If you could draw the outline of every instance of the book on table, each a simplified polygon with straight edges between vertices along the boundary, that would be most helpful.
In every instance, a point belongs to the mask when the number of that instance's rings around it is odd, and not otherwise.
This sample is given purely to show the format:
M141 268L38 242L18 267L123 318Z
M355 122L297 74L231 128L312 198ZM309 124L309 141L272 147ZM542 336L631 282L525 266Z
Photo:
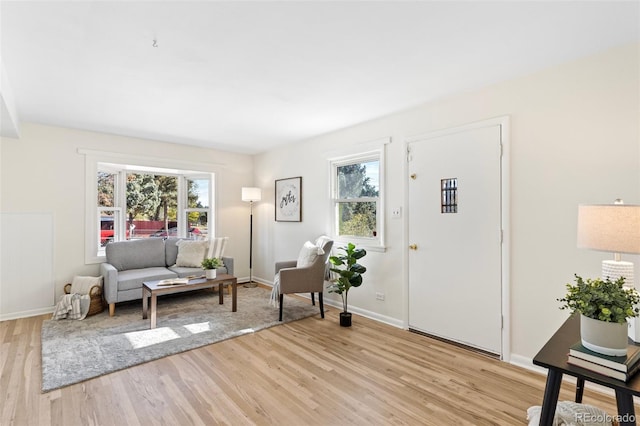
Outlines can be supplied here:
M603 375L609 377L627 382L633 375L635 375L640 367L640 363L636 362L627 373L619 370L607 367L601 364L597 364L586 360L582 358L579 358L569 355L567 361L569 364L577 366Z
M570 347L569 355L574 357L610 368L621 372L626 373L633 369L640 361L640 346L632 345L627 346L627 356L609 356L592 351L586 348L579 341Z
M173 278L160 280L157 284L159 286L180 285L188 284L189 283L189 279L188 277L186 278Z

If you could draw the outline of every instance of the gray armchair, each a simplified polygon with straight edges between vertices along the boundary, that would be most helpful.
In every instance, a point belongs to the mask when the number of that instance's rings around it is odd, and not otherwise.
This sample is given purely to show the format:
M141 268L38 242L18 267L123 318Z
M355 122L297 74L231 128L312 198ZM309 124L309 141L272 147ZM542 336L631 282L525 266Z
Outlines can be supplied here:
M282 321L283 313L283 304L284 294L311 292L311 302L315 306L315 300L314 293L318 293L319 304L321 317L324 318L323 294L325 277L326 265L330 255L333 243L331 240L325 240L322 246L324 254L317 256L309 266L301 267L297 267L297 260L289 261L283 261L275 263L275 273L280 275L279 280L279 321Z

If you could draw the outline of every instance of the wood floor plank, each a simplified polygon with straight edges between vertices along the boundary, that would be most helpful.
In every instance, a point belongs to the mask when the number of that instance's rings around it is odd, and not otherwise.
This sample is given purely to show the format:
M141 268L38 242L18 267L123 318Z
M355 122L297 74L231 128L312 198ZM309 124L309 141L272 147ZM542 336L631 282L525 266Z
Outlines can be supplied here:
M338 310L329 308L325 320L317 316L267 329L134 367L46 393L41 393L41 326L48 315L0 322L0 424L5 425L194 425L444 425L526 425L526 409L541 402L545 384L545 376L446 343L357 316L351 329L338 326ZM613 414L617 411L613 397L586 388L584 402L600 407ZM572 400L574 390L570 384L563 383L559 400Z

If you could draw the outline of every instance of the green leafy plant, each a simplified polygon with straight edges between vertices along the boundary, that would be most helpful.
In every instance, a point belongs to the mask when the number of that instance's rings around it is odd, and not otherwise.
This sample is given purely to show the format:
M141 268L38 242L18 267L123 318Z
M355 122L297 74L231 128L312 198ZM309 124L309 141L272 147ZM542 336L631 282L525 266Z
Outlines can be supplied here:
M634 288L624 288L624 276L612 282L609 278L604 279L584 279L576 274L576 284L566 284L567 293L564 297L556 300L563 303L560 309L568 309L572 312L578 312L587 317L594 319L608 322L623 323L629 318L638 316L640 309L636 306L640 301L640 296Z
M343 312L348 312L348 303L347 299L349 290L353 287L358 287L363 283L362 274L366 272L366 268L358 263L357 261L367 255L366 250L362 249L357 249L353 243L348 243L347 247L342 247L338 248L345 253L337 256L331 256L329 260L334 267L329 269L338 275L338 278L333 279L332 284L328 289L329 293L335 293L341 295L343 303Z
M202 261L201 265L203 269L216 269L222 266L222 261L218 258L206 258Z

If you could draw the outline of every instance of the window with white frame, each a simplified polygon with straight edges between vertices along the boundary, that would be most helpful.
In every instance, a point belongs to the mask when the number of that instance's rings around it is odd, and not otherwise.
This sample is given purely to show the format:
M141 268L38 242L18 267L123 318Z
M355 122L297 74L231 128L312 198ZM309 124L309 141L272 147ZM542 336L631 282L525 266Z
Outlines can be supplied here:
M96 221L87 221L87 235L92 236L89 241L91 247L95 247L89 254L88 258L98 262L104 255L105 246L110 242L130 239L153 238L174 236L198 239L208 237L211 229L213 174L181 170L157 168L131 165L96 162L93 187L97 196Z
M383 246L383 240L382 201L383 167L382 150L377 150L372 152L331 160L332 194L334 225L334 234L337 240L348 240L362 245L373 246Z

